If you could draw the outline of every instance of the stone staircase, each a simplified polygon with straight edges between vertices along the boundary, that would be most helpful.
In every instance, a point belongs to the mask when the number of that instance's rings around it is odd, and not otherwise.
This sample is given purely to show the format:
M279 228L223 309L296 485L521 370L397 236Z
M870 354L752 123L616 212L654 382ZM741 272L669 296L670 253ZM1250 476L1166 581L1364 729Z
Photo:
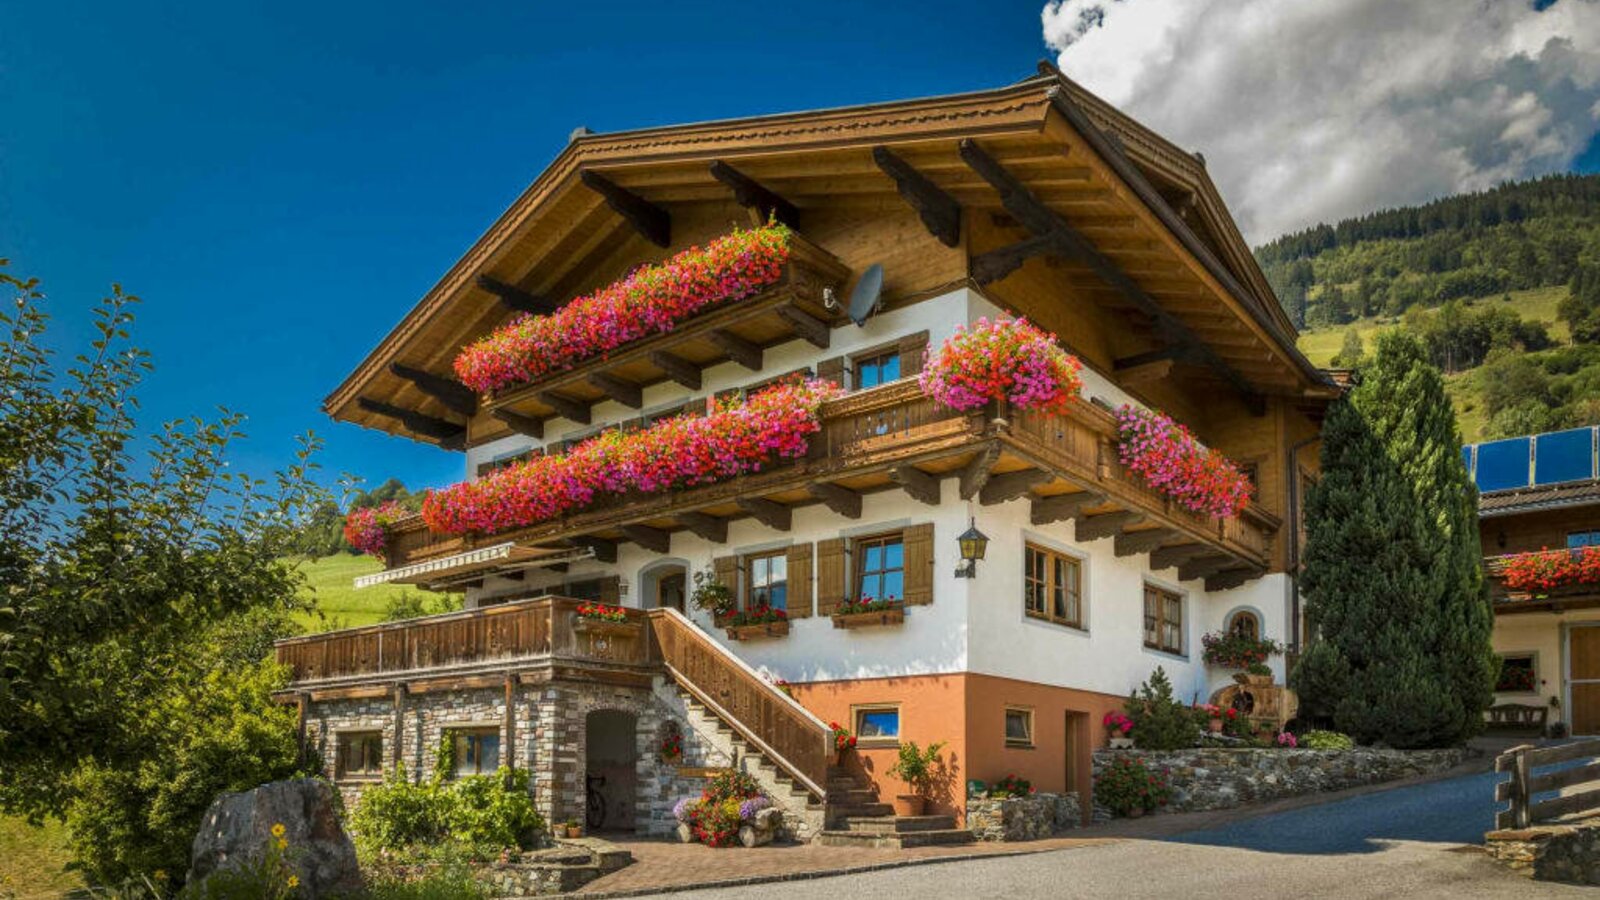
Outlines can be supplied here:
M829 799L826 820L828 826L815 840L823 846L848 846L890 849L970 843L976 838L971 830L957 828L952 815L895 816L890 805L880 801L875 790L852 773L840 767L830 767L827 788Z

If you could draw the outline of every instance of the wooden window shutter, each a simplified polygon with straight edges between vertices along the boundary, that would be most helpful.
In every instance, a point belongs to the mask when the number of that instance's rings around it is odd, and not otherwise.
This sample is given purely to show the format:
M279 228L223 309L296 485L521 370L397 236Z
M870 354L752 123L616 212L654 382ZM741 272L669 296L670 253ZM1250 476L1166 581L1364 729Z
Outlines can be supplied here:
M844 539L829 539L816 543L816 615L821 616L831 616L837 606L844 598L848 575Z
M934 561L934 526L930 523L908 527L903 531L904 553L904 563L905 605L928 605L933 601Z
M620 604L620 576L613 575L597 579L599 588L599 597L601 602L612 604Z
M729 589L733 594L736 606L739 602L739 559L735 556L713 558L713 573L716 580Z
M816 367L816 375L818 379L832 382L840 387L844 387L844 381L845 361L843 357L833 357L819 362Z
M898 350L900 357L901 377L905 377L918 374L923 370L928 352L928 347L930 335L927 330L900 338Z
M813 606L813 580L812 565L813 549L810 543L794 544L788 548L786 564L787 572L787 610L790 618L802 618L812 616Z

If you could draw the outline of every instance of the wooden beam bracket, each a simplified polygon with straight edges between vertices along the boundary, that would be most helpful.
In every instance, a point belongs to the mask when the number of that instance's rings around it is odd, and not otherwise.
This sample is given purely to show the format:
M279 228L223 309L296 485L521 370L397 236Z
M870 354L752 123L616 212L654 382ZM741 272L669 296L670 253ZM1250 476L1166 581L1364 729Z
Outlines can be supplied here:
M1033 525L1043 525L1070 518L1082 518L1086 507L1101 505L1106 501L1106 496L1098 492L1085 490L1076 493L1056 495L1045 497L1036 497L1032 500L1030 520Z
M701 367L674 354L664 351L654 351L649 354L650 361L664 372L670 379L689 390L698 391L702 385L702 372Z
M1178 534L1170 528L1156 528L1134 532L1124 532L1115 536L1114 545L1114 554L1119 557L1125 557L1155 550L1165 543L1175 538Z
M587 402L549 391L543 391L538 394L540 401L551 407L561 416L579 424L591 424L591 405Z
M776 307L777 314L788 322L797 334L819 349L828 349L831 341L831 330L828 324L793 304Z
M617 563L618 546L616 541L589 536L579 536L572 539L572 543L577 546L592 549L596 562L609 563Z
M836 514L852 519L859 519L862 514L862 496L857 492L835 484L818 482L808 485L809 492Z
M640 524L622 525L620 529L628 539L646 549L659 554L670 554L670 533L653 527Z
M790 507L762 498L740 498L736 502L741 509L763 524L778 531L787 531L791 529L792 511Z
M590 375L588 381L595 387L617 402L636 410L642 408L642 386L602 372L597 372Z
M747 369L759 372L763 365L764 351L760 346L741 337L725 329L715 329L706 334L709 340L731 359Z
M481 289L496 296L502 306L509 311L548 315L559 309L561 304L508 283L486 275L479 275L475 280L476 285Z
M671 245L671 218L665 209L622 187L596 172L585 170L581 174L582 183L602 196L609 207L631 225L643 237L660 247L666 248Z
M1010 245L972 256L969 263L969 271L973 279L980 284L988 284L1004 278L1013 272L1030 258L1051 252L1055 239L1049 235L1031 237Z
M960 244L961 207L956 200L921 173L884 146L873 147L873 157L878 167L893 180L900 195L918 214L927 230L948 247L956 247Z
M740 206L755 210L763 222L773 219L797 230L800 220L799 211L793 204L768 188L721 160L716 160L710 164L710 175L729 188Z
M969 500L978 495L991 478L992 468L1000 456L1000 445L996 442L990 442L983 447L966 466L960 478L959 495L964 500Z
M459 450L465 447L466 427L415 411L365 397L359 397L356 404L362 410L399 421L405 428L419 435L435 439L444 449Z
M476 413L478 404L477 395L458 380L396 362L390 364L390 371L396 376L411 382L418 390L441 403L454 412L469 417Z
M544 425L541 419L502 409L493 411L492 416L519 434L541 440L544 436Z
M1145 518L1143 514L1128 510L1116 511L1077 519L1075 534L1078 541L1090 541L1113 536L1118 534L1129 526L1141 523Z
M684 512L676 515L677 520L687 529L698 536L713 543L726 543L728 524L726 519L698 512Z
M890 473L891 480L900 485L911 497L929 505L939 505L941 492L939 479L910 465L901 465L892 469Z
M1033 487L1053 480L1053 475L1044 469L1032 468L999 475L992 476L979 493L979 502L984 505L993 505L1026 496Z

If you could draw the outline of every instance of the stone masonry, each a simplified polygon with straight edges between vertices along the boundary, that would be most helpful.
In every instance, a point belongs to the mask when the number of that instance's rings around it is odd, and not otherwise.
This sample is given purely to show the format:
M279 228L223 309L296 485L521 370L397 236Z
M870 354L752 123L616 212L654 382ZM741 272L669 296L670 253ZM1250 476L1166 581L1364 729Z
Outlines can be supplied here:
M1541 825L1526 829L1490 831L1486 836L1486 847L1490 856L1516 873L1538 880L1594 885L1600 885L1600 818L1592 817L1565 822Z
M994 798L984 794L969 796L966 809L966 824L980 841L1023 841L1047 838L1064 831L1076 828L1081 824L1081 809L1076 791L1060 794L1040 792L1023 796Z

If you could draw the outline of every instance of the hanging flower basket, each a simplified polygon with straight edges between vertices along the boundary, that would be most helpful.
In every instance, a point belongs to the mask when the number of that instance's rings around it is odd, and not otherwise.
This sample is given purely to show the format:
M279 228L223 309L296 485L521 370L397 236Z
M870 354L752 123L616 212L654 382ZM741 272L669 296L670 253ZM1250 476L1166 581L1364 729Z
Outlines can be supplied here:
M598 498L632 491L645 495L717 482L805 454L810 436L820 431L818 405L839 392L829 381L777 384L741 402L729 397L711 415L673 417L638 431L611 430L582 443L565 454L540 456L425 496L421 517L432 531L445 534L489 534L537 524L588 506Z
M354 548L363 553L381 558L385 555L388 529L411 513L395 502L391 501L379 506L355 509L348 513L343 531L345 540Z
M925 393L945 406L964 411L978 409L996 401L1050 413L1064 412L1081 392L1080 361L1060 348L1054 336L1023 320L1002 317L992 321L982 318L969 327L961 327L932 355L918 380Z
M790 256L790 230L779 223L735 232L698 247L690 248L657 265L642 266L624 278L589 295L576 298L549 315L524 315L463 349L454 362L455 375L471 389L484 393L503 390L567 369L638 339L667 331L710 306L747 298L779 282Z
M1600 547L1583 547L1569 550L1544 550L1516 555L1508 558L1502 571L1504 582L1508 590L1542 593L1570 586L1600 584Z
M1119 440L1118 449L1120 461L1132 472L1140 476L1148 486L1185 508L1204 515L1224 518L1238 515L1248 504L1252 487L1248 477L1226 456L1201 444L1186 427L1163 414L1125 404L1116 412Z
M879 601L870 597L842 601L835 609L832 615L833 628L844 629L902 624L904 620L904 608L902 603L892 596Z

